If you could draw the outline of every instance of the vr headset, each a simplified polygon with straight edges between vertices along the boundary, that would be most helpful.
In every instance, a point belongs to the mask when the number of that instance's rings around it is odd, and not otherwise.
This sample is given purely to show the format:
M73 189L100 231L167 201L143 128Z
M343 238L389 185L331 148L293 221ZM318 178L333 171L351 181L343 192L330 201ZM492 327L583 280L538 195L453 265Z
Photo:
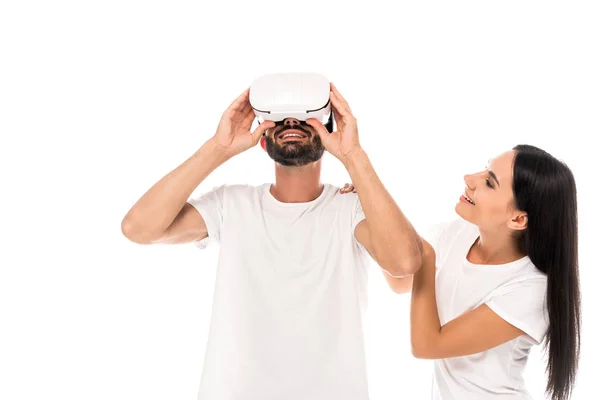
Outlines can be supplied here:
M280 124L287 118L294 118L304 123L308 119L313 118L319 120L331 134L333 130L333 116L329 97L330 89L330 83L324 76L314 73L276 73L261 76L254 81L250 87L249 100L257 118L262 124L266 119Z

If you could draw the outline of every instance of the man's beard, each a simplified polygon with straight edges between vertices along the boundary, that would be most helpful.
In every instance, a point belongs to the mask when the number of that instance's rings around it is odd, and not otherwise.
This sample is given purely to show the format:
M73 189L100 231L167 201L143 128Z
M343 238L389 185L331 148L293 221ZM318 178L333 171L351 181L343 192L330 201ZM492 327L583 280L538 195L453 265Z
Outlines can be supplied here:
M317 161L322 157L325 150L318 135L313 135L303 130L307 135L307 143L300 143L300 141L293 141L285 142L281 144L277 142L277 139L273 139L267 136L265 138L266 150L269 156L276 162L284 166L303 166L313 162ZM273 136L280 136L286 131L284 130Z

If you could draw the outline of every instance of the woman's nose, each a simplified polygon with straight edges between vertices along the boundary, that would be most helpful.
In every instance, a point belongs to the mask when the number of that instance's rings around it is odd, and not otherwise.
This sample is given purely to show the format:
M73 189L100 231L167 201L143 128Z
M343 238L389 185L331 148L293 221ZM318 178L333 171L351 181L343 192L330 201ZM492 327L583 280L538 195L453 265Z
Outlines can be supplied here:
M463 179L467 187L469 187L469 189L474 189L473 175L471 174L466 174Z

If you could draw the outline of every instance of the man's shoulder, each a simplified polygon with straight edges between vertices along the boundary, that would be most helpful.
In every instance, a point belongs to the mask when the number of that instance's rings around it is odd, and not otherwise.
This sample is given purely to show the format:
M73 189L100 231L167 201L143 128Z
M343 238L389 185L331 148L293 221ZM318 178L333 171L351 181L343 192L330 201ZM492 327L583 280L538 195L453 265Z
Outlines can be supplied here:
M230 183L224 183L214 188L214 190L221 191L225 195L251 195L255 193L259 193L263 191L267 183L259 184Z
M245 183L228 183L224 185L230 190L245 191L246 191L250 192L260 190L264 188L268 183L251 184Z
M353 192L346 193L341 191L342 187L332 184L326 183L327 188L332 198L337 201L343 202L354 203L359 202L359 198L357 193Z
M257 197L263 192L266 184L261 184L255 185L236 183L225 183L212 186L206 186L202 189L198 189L195 195L191 198L191 202L209 201L210 200L218 201L222 203L229 203L233 199L236 201L242 200L243 201Z

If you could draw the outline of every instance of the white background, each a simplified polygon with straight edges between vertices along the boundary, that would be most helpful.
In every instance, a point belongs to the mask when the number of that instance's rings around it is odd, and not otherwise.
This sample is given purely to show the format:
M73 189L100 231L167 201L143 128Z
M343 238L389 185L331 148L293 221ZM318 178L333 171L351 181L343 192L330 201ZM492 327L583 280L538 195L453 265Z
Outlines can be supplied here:
M36 399L87 400L195 400L201 370L211 309L217 250L201 252L192 246L139 246L122 237L119 223L128 210L150 186L196 151L214 132L223 110L258 76L270 72L312 71L323 73L339 87L358 119L361 141L386 187L419 230L454 215L453 208L463 188L462 175L483 168L488 159L520 143L536 144L569 164L578 184L580 223L580 257L584 315L582 357L574 399L596 398L596 360L600 355L597 307L600 302L597 259L594 255L598 171L594 142L600 130L600 36L598 7L582 2L391 2L256 1L224 2L106 0L102 1L5 1L0 7L0 150L2 234L0 257L0 398L4 400ZM382 274L372 273L366 329L371 399L427 399L430 388L432 362L413 359L409 345L409 296L397 296L386 288ZM198 188L205 191L221 183L260 183L274 180L273 163L258 146L223 165ZM544 367L541 351L536 348L525 371L527 385L535 399L543 399ZM322 181L341 185L350 179L340 163L326 153Z

